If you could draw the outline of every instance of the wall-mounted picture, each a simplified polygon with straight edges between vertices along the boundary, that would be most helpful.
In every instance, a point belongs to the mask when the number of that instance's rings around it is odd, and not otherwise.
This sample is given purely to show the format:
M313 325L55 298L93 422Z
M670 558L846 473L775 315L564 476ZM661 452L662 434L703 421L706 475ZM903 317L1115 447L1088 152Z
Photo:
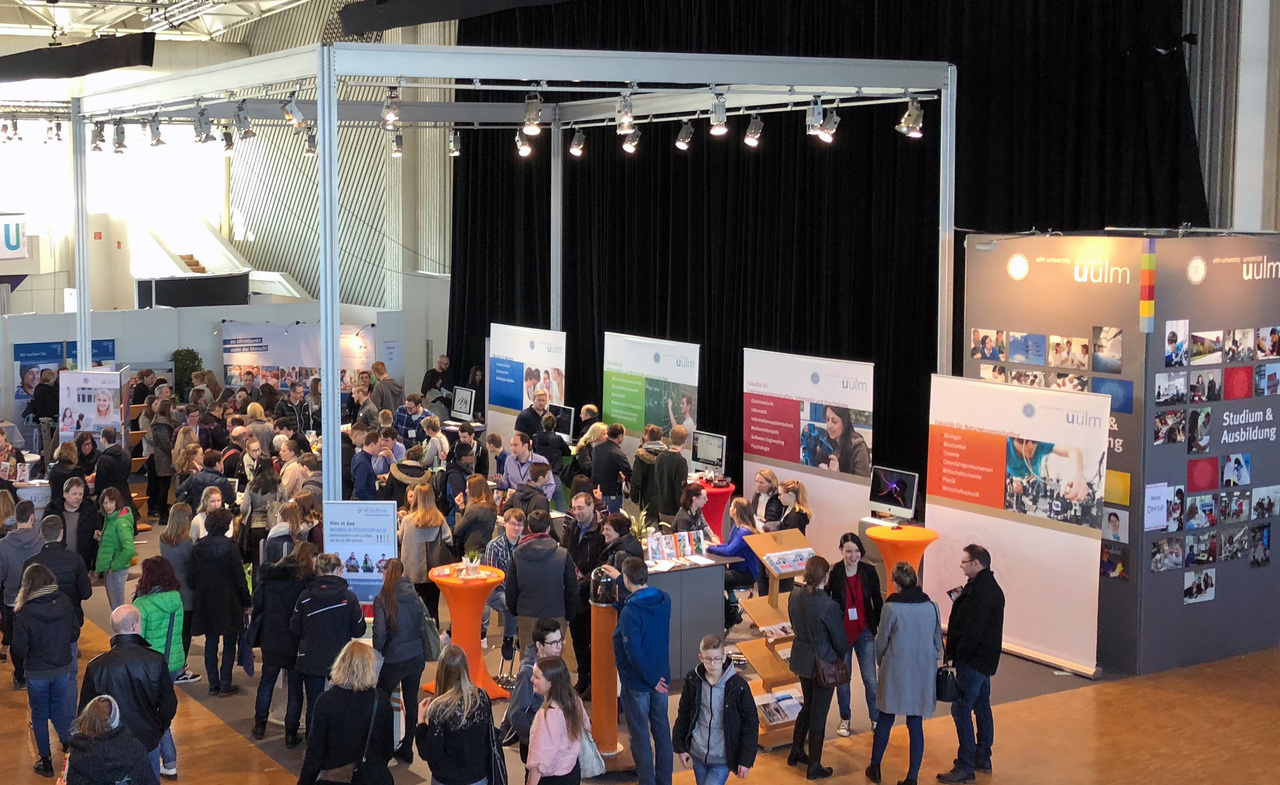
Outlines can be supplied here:
M1216 563L1219 549L1217 534L1210 532L1192 536L1188 536L1185 546L1184 564L1187 568Z
M1249 555L1251 546L1250 535L1250 529L1248 527L1233 531L1219 532L1220 544L1218 562L1226 562L1244 558Z
M1052 374L1052 382L1049 386L1053 389L1076 391L1087 391L1089 384L1089 377L1077 374L1069 373Z
M1224 361L1229 363L1234 362L1246 362L1253 361L1256 353L1255 344L1255 330L1250 328L1229 331L1224 349Z
M1151 548L1150 570L1154 573L1184 569L1183 548L1182 538L1165 538L1154 541Z
M1052 335L1049 338L1049 365L1054 367L1083 370L1090 367L1088 339L1080 337L1072 337Z
M1046 386L1046 378L1048 374L1044 372L1019 369L1015 369L1009 373L1009 383L1012 384L1027 387L1042 387Z
M1218 524L1214 500L1212 494L1191 495L1186 500L1186 505L1183 515L1184 524L1183 528L1187 530L1209 528Z
M1104 454L1087 454L1077 446L1057 444L1018 437L1007 437L1006 442L1006 492L1004 509L1028 515L1056 520L1101 529L1104 480L1101 471Z
M1190 352L1190 365L1205 365L1218 364L1222 362L1223 343L1221 330L1213 331L1199 331L1191 333Z
M1171 372L1156 375L1156 388L1155 401L1157 406L1164 406L1187 403L1188 395L1188 375L1184 372Z
M1215 595L1216 575L1216 568L1209 568L1186 572L1184 576L1184 586L1183 605L1194 604L1213 600Z
M1165 324L1165 367L1184 367L1188 365L1189 320L1167 320Z
M1125 545L1104 540L1101 544L1100 553L1100 576L1124 580L1129 580L1127 567L1128 549Z
M870 477L871 449L866 437L870 435L872 412L810 402L803 410L801 424L801 462L806 465L840 473Z
M1280 357L1280 326L1258 328L1255 346L1256 359Z
M525 406L532 405L534 393L540 389L548 393L549 403L560 405L564 404L564 384L565 376L563 370L559 368L551 368L541 369L526 365L524 369L523 395Z
M1270 564L1270 542L1271 524L1249 527L1250 543L1250 567L1263 567Z
M1007 362L1043 366L1046 362L1046 353L1047 339L1044 334L1016 333L1010 332L1009 334Z
M1219 460L1221 479L1221 485L1225 487L1246 486L1251 484L1251 453L1240 453L1221 456Z
M1187 446L1188 454L1197 455L1206 453L1212 441L1212 417L1210 408L1193 408L1187 411Z
M1113 373L1120 373L1122 369L1122 329L1115 327L1101 327L1095 326L1093 329L1092 370L1096 372Z
M1219 522L1223 524L1239 523L1250 519L1252 507L1250 491L1226 491L1216 494L1216 506Z
M1002 365L981 364L980 369L980 378L984 380L1003 384L1008 382L1008 375L1006 367Z
M1186 507L1186 495L1184 486L1167 486L1165 494L1165 505L1166 531L1172 532L1181 530L1183 524Z
M1186 410L1169 410L1156 413L1154 417L1153 445L1180 443L1184 442L1186 437Z
M1238 366L1225 368L1223 372L1223 399L1229 401L1236 400L1246 400L1252 397L1254 381L1254 367L1249 365Z
M1222 371L1217 369L1195 370L1189 374L1190 381L1189 398L1191 403L1219 402L1222 397Z
M971 331L971 341L970 356L975 359L998 362L1006 362L1006 338L1003 330L975 328Z
M1255 366L1254 371L1254 397L1274 396L1280 393L1280 363L1268 363Z
M1112 413L1132 414L1134 410L1134 387L1133 382L1123 379L1100 376L1094 376L1091 380L1091 388L1093 392L1110 396L1111 400L1110 409Z
M1103 541L1127 543L1129 537L1128 528L1129 516L1128 511L1115 508L1106 507L1106 516L1102 531Z
M1255 488L1252 495L1253 520L1275 517L1277 501L1280 501L1280 484Z

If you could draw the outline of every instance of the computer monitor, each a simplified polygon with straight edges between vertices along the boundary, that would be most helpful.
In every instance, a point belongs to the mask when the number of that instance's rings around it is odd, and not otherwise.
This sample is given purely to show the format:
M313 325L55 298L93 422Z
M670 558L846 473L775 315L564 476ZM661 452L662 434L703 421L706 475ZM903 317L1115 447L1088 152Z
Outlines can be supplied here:
M471 422L474 415L474 402L475 390L459 386L454 388L452 406L450 415L453 420L465 422Z
M548 411L556 417L557 421L555 432L563 437L567 442L572 440L574 416L574 410L570 407L554 404L548 404Z
M871 473L870 508L872 512L900 518L911 519L914 514L914 506L919 476L915 473L873 465Z
M726 440L725 436L694 430L692 437L691 460L695 468L708 469L708 468L723 472Z

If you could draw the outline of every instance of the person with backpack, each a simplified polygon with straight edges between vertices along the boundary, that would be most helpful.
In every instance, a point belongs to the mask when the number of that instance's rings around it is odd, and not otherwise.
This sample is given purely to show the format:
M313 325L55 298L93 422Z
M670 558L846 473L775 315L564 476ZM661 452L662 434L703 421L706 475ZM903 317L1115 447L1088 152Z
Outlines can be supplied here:
M445 515L451 529L453 529L459 508L456 499L466 491L468 478L473 474L476 458L468 444L458 444L451 450L446 467L433 475L433 489L436 493L437 504L441 504L441 510Z
M567 630L569 620L578 613L579 593L576 568L570 555L550 534L551 519L547 512L539 509L526 517L527 533L512 553L505 581L506 600L509 611L516 616L520 640L531 640L533 624L540 618L555 618Z
M551 478L551 468L547 464L535 463L529 467L529 479L518 486L510 496L503 511L515 509L522 511L527 516L536 510L540 510L549 513L551 508L545 490Z
M185 671L186 656L183 649L182 634L185 613L178 579L171 564L162 556L154 556L143 561L141 575L136 587L133 602L141 617L141 635L152 649L166 656L171 678L175 680ZM171 728L166 728L159 745L161 775L177 777L177 756Z
M289 624L297 601L304 590L316 577L315 561L318 553L314 545L305 541L297 544L290 554L275 563L264 565L259 581L255 583L252 601L251 644L261 648L262 670L256 695L254 722L251 735L255 741L264 737L275 686L281 671L287 672L288 698L284 720L286 749L295 749L301 742L299 731L303 701L303 677L296 666L299 641L291 632Z
M535 453L543 457L548 463L552 469L553 473L562 469L572 454L564 438L555 431L558 421L554 414L548 413L541 418L541 431L533 435L533 448ZM554 492L553 500L557 510L563 510L565 506L564 484L558 484Z
M307 726L309 734L315 726L312 721L319 696L324 690L325 682L339 654L352 639L362 637L366 630L366 624L359 600L340 574L343 569L342 559L335 553L321 553L316 558L316 569L319 576L307 586L299 596L290 619L289 630L299 642L296 667L302 675L307 701Z

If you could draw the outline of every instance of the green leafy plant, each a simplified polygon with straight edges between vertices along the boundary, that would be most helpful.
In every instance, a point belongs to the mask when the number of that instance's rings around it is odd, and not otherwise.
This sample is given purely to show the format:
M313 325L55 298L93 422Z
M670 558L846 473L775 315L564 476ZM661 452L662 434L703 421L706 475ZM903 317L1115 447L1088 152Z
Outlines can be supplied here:
M637 540L644 541L647 536L646 532L648 527L646 523L647 515L647 506L641 508L638 516L632 516L631 521L630 532Z
M174 351L171 356L174 366L174 379L171 380L174 392L174 398L184 402L191 387L191 374L204 369L204 364L198 352L190 348L182 348Z
M483 555L482 551L478 550L473 550L466 553L466 558L470 561L474 563L479 563L481 560Z

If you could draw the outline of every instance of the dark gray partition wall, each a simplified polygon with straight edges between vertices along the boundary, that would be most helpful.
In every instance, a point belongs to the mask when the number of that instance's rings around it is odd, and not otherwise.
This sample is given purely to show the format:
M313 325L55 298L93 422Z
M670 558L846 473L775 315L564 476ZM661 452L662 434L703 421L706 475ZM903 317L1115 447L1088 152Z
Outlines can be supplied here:
M1112 404L1098 612L1098 663L1103 668L1139 674L1211 660L1280 644L1280 579L1268 559L1270 501L1280 502L1280 445L1267 439L1270 413L1280 402L1264 394L1280 383L1280 360L1237 350L1226 360L1232 339L1274 321L1280 348L1280 239L1249 237L1162 239L1116 236L970 236L966 243L964 376L1000 383L1034 384L1111 394ZM1240 486L1223 485L1222 461L1242 452L1251 456ZM1165 368L1166 321L1172 323L1188 356L1170 359L1187 365ZM1189 444L1190 411L1196 410L1196 441ZM1260 509L1251 507L1255 494L1265 501ZM1215 358L1215 332L1223 344Z

